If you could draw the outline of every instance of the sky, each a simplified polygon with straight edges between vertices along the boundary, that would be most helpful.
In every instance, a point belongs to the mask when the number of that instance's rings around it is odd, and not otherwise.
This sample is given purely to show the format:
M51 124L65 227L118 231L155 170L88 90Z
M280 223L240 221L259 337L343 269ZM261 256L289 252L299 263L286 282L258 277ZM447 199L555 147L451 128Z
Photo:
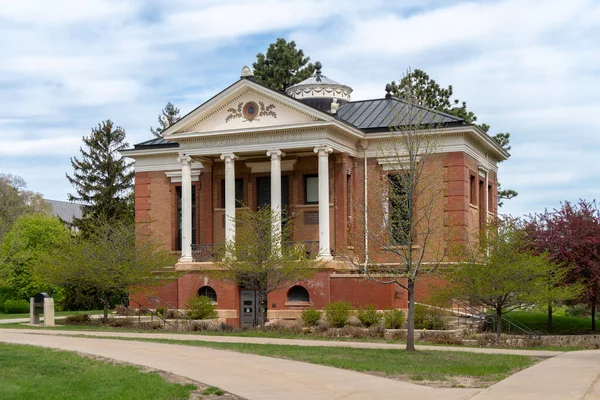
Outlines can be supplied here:
M157 115L169 100L185 114L237 80L244 65L249 65L279 37L294 41L314 61L322 61L324 75L354 88L353 100L383 97L386 82L400 79L408 68L424 70L442 86L452 85L455 97L465 102L481 121L491 125L490 133L511 132L511 158L500 164L499 177L503 187L518 190L519 196L505 203L500 212L516 216L556 208L564 201L600 199L600 2L587 0L514 0L482 1L426 0L264 0L260 2L236 0L22 0L0 2L0 173L20 175L26 180L29 189L43 194L47 199L62 200L75 191L64 175L73 173L70 158L78 155L82 140L99 122L109 118L126 130L130 145L152 138L149 128L157 125Z

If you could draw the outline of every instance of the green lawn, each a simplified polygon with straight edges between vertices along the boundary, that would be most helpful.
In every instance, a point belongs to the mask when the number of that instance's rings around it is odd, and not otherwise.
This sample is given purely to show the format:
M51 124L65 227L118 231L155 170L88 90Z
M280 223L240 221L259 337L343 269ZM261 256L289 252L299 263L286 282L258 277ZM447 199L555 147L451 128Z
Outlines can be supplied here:
M138 367L109 364L79 356L74 353L27 346L0 343L0 396L3 400L30 399L84 399L88 400L99 399L138 399L142 400L159 399L188 399L192 391L197 388L193 385L180 385L167 382L156 373L142 373Z
M591 317L573 317L557 315L553 315L553 334L564 334L587 333L591 333ZM529 328L533 330L545 333L549 333L547 329L547 314L538 312L514 311L508 314L509 318L517 321ZM597 320L597 325L600 329L600 321Z
M507 377L537 362L533 357L448 351L419 351L415 353L408 353L403 350L342 348L336 347L310 347L306 346L224 343L159 339L142 339L146 341L221 349L272 357L282 358L375 374L395 378L408 378L413 381L440 383L444 386L486 387Z
M55 317L72 315L81 314L98 315L103 314L103 310L92 310L90 311L59 311L55 312ZM6 319L25 318L29 318L29 313L23 313L11 314L0 312L0 319Z

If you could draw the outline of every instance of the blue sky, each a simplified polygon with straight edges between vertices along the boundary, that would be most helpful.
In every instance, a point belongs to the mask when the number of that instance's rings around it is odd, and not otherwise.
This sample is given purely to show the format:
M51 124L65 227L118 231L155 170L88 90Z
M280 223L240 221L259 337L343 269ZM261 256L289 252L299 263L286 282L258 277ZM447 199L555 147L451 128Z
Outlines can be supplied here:
M465 100L481 121L492 125L490 133L511 132L512 157L500 166L500 180L505 187L516 189L520 196L506 203L501 212L517 215L558 207L561 200L600 199L600 2L583 0L555 1L501 0L495 1L409 0L405 1L287 0L242 1L238 0L173 0L169 1L135 0L22 0L0 2L0 135L0 172L22 175L30 188L50 199L63 200L73 190L64 175L72 172L69 157L77 156L82 137L101 120L110 118L126 130L130 145L151 138L149 127L157 125L157 115L168 100L174 103L186 113L238 79L242 65L249 65L279 36L296 42L313 61L322 61L325 75L354 88L354 100L383 96L385 83L400 78L408 67L423 69L442 86L452 84L457 98Z

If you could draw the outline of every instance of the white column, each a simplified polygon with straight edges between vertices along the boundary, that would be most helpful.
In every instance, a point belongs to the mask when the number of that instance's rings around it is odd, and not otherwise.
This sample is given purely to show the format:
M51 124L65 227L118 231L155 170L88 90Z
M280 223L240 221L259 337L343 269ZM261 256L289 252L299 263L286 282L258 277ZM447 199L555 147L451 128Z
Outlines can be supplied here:
M321 259L328 260L332 259L330 251L330 229L329 206L329 180L328 157L332 150L329 146L316 146L314 152L318 154L318 185L319 207L319 256Z
M221 159L225 161L225 237L226 243L232 243L235 239L235 194L235 160L237 157L234 153L221 154Z
M285 154L279 150L271 150L266 153L271 159L271 208L273 215L271 232L272 230L272 237L278 239L278 240L273 241L272 246L273 252L281 252L281 221L282 215L281 192L281 159Z
M192 262L193 260L191 248L192 234L192 193L191 170L191 157L183 155L178 158L178 162L181 162L182 166L182 184L181 188L182 204L182 223L181 257L178 262Z

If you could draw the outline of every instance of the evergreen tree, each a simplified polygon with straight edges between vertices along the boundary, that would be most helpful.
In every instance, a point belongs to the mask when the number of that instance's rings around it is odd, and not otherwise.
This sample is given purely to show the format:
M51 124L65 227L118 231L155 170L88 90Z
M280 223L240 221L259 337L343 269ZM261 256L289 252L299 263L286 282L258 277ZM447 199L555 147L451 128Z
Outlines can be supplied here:
M74 220L74 225L87 232L88 223L100 219L133 221L133 183L134 173L119 152L129 146L125 139L125 131L120 127L115 127L110 119L100 123L97 127L93 128L90 135L82 138L85 148L79 148L83 158L71 157L71 163L74 169L73 176L65 175L74 188L77 194L68 194L69 201L82 203L83 218Z
M480 124L476 124L477 118L474 112L468 110L466 102L458 99L453 99L453 89L452 84L445 88L441 86L425 72L419 69L409 71L398 83L391 81L392 93L394 96L412 103L450 114L463 119L468 124L474 124L487 134L491 126L484 123ZM489 136L495 141L507 152L511 149L510 142L510 133L507 132ZM511 189L501 189L499 182L498 185L498 201L499 206L503 206L503 200L509 200L517 196L519 193Z
M159 126L155 129L151 127L150 130L155 137L162 137L162 132L177 122L181 118L180 113L180 109L176 107L169 101L164 108L158 116L158 120Z
M301 49L297 49L294 41L287 42L284 38L278 38L275 43L270 44L266 54L260 53L257 56L257 61L253 63L254 75L256 81L274 90L284 92L285 89L311 76L315 69L313 64L309 62L311 57L305 57L304 53Z

